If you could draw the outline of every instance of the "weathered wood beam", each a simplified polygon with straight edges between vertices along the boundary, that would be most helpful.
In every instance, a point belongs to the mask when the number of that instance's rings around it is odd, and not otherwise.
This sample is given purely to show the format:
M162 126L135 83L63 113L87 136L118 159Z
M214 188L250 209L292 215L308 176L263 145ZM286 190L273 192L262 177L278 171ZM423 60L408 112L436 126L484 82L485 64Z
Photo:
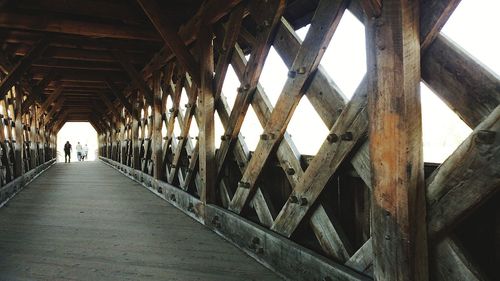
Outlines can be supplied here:
M329 76L324 68L320 64L305 94L308 99L326 126L331 129L345 107L348 100L335 83ZM284 19L282 19L274 43L274 47L287 66L291 67L294 59L301 45L301 41L289 23ZM370 187L371 185L371 173L369 167L368 146L366 143L351 159L351 163L365 183ZM356 91L366 92L366 77L358 87Z
M199 41L200 49L200 72L201 76L200 91L198 102L198 107L200 111L199 144L199 171L201 178L201 191L200 198L203 203L216 203L216 178L215 143L215 125L214 121L215 105L213 86L214 78L213 74L214 70L213 37L212 27L204 26L201 30Z
M150 130L152 131L152 160L154 164L153 173L153 177L156 179L163 179L164 175L162 151L162 144L163 140L162 135L162 100L161 81L160 72L158 71L153 74L152 78L153 98L153 108L152 106L153 114L153 123ZM167 77L168 81L170 81L171 77ZM169 67L172 68L172 72L174 67ZM164 93L165 95L168 93Z
M348 242L342 234L342 230L337 223L333 222L326 213L321 204L317 204L311 215L309 222L324 252L337 261L344 261L352 251ZM300 154L295 147L289 135L285 133L284 137L277 150L277 156L280 165L286 175L293 190L302 178L304 173L300 161ZM253 108L262 126L265 126L271 116L272 106L265 93L262 87L258 85L253 97L252 104ZM264 197L259 195L260 188L256 192L251 202L262 224L271 227L276 216L276 212L271 203L261 199ZM239 167L243 175L248 163L249 155L248 150L244 144L243 136L239 136L234 153L238 163L246 164ZM243 78L246 62L245 57L241 49L236 47L233 57L232 62L235 72L240 80ZM228 122L229 117L227 113L230 109L225 109L221 105L216 107L224 127L226 127ZM218 105L225 99L219 99ZM292 169L293 173L287 172Z
M456 44L441 34L439 34L423 55L422 60L422 78L427 85L467 124L473 128L482 122L500 103L500 78Z
M222 52L219 56L216 66L215 73L215 99L218 99L221 93L224 81L227 71L232 55L232 50L233 50L240 31L241 26L245 9L244 2L234 9L234 10L230 15L227 23L227 27L222 44L221 45Z
M138 27L130 25L101 23L85 21L79 21L67 19L63 19L46 15L34 15L22 14L10 11L2 11L0 14L0 27L14 29L40 31L44 32L61 33L74 35L103 38L102 37L122 39L127 39L151 41L159 41L160 39L154 31L143 27Z
M40 81L39 81L37 85L33 87L31 93L28 97L23 103L22 106L22 110L23 114L27 112L28 111L30 106L34 104L37 100L41 105L42 103L42 98L44 89L55 79L57 75L55 71L49 71L49 73Z
M253 48L249 62L245 68L245 72L239 88L239 92L236 98L233 109L231 113L228 126L225 131L226 141L222 142L217 154L217 178L221 178L221 173L226 163L228 156L233 148L239 133L249 106L258 83L259 78L272 43L274 32L283 12L285 4L284 1L275 0L266 3L262 2L256 2L254 9L258 15L253 15L258 22L267 22L267 26L263 25L259 26L261 30L257 35L258 44Z
M121 104L129 114L132 114L133 113L133 109L132 105L129 100L125 96L122 91L120 91L116 85L111 79L107 78L106 77L105 82L106 84L111 91L119 101Z
M347 6L347 1L328 1L324 0L319 3L312 22L311 27L298 53L290 70L289 75L274 109L271 114L271 118L265 127L262 136L243 176L241 182L229 207L230 210L235 212L240 213L255 190L255 184L270 156L275 147L281 142L287 126L296 107L305 91L304 87L306 83L314 74L325 50Z
M23 151L25 138L23 132L22 114L21 113L22 108L23 92L17 85L12 93L13 95L12 97L15 101L14 106L10 105L13 110L14 116L14 122L15 126L14 131L15 136L14 151L14 173L15 177L19 177L23 175L25 166L24 165L24 156ZM11 73L15 71L13 70Z
M89 84L102 83L103 77L107 77L115 81L127 81L128 79L127 74L123 73L104 71L90 71L74 69L69 69L64 71L59 72L58 80L64 82L74 82L79 83L88 82ZM33 73L33 80L42 80L48 71L46 70L39 70Z
M16 0L16 7L24 9L47 11L61 13L68 13L68 14L103 18L119 20L126 23L144 23L144 17L137 10L135 6L119 3L97 1L93 0L82 2L59 0L40 1L32 0Z
M213 24L218 21L229 12L230 12L232 8L242 1L240 0L220 0L216 1L210 1L203 5L193 17L185 24L180 27L178 33L186 46L188 46L195 41L199 33L199 28L202 23ZM150 76L153 71L158 69L170 60L174 58L174 56L167 45L158 52L144 68L142 72L146 77ZM199 20L203 17L203 21Z
M112 102L109 98L106 93L100 93L99 96L99 98L103 101L107 108L117 120L121 120L122 119L121 112L118 111Z
M104 50L88 50L75 47L75 48L56 47L50 46L44 53L40 61L42 63L46 60L57 60L61 63L74 64L80 62L90 62L95 63L99 62L104 63L116 63L117 59L110 54L108 50L112 48L115 49L119 47L114 46ZM131 64L138 65L142 65L147 59L144 53L136 54L127 52ZM14 51L14 54L18 56L24 56L28 54L29 50L25 46L21 46ZM122 47L121 50L125 50Z
M56 69L60 71L63 71L67 69L75 69L97 71L107 71L122 72L123 68L117 63L105 62L82 61L74 60L68 60L49 58L41 59L34 62L32 65L40 69L43 68Z
M182 38L181 38L168 18L163 15L161 9L155 0L137 0L141 7L165 42L175 55L179 64L192 76L194 81L199 85L200 79L200 72L196 66L196 62L193 56L189 52Z
M61 94L62 94L63 88L60 84L60 82L57 82L55 85L55 89L49 96L41 106L41 110L42 112L47 111L47 110L52 103L57 99L58 99Z
M494 110L455 151L445 162L441 164L427 180L428 222L428 231L430 236L441 236L448 233L461 221L465 219L484 202L494 194L500 190L500 105Z
M435 39L438 35L440 31L456 8L461 0L442 0L438 1L432 0L420 0L420 25L421 47L423 49L427 49L429 46Z
M48 45L48 39L44 38L37 42L26 56L21 59L13 68L5 78L1 81L0 86L0 98L4 97L8 90L10 90L14 84L19 81L21 77L31 65L34 60L36 59L44 52Z
M56 102L51 108L48 112L45 118L45 120L51 120L55 114L59 111L60 111L61 107L62 107L65 100L64 96L60 96L60 98L58 98Z
M149 104L153 104L153 94L150 88L146 83L142 76L138 72L133 65L129 62L128 58L125 53L120 50L112 50L113 55L115 56L127 73L132 80L132 82L134 85L141 93L146 99Z
M448 237L439 242L435 247L431 253L432 254L433 262L431 265L431 271L434 273L433 280L448 281L462 280L475 281L479 281L490 280L484 276L481 271L474 263L472 258L465 252L463 247L455 237Z
M291 194L289 199L277 217L271 229L287 237L290 237L326 186L329 180L357 143L364 138L368 127L368 117L365 109L367 105L367 94L364 88L358 89L355 94L332 128L327 138L323 143L318 152L309 165L300 181ZM300 205L300 201L308 202Z
M419 87L420 79L420 51L418 1L384 0L380 17L366 18L367 58L369 83L368 92L368 109L370 120L369 132L372 179L372 216L371 226L374 260L374 279L379 280L428 280L427 241L425 218L426 201L425 195L420 95Z

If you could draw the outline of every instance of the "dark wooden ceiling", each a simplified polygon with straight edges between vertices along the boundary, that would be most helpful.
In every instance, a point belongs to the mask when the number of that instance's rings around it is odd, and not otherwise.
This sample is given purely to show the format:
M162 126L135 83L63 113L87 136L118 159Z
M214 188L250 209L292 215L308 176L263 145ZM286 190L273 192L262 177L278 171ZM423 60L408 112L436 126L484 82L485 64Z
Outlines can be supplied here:
M64 89L61 94L64 100L61 105L61 111L68 112L68 121L86 121L90 115L106 111L99 95L107 95L110 100L116 99L105 81L110 79L120 92L130 84L131 78L123 64L117 56L116 51L139 73L164 46L164 42L139 5L136 0L81 0L77 1L67 0L0 0L0 65L8 64L13 65L29 53L32 48L41 38L49 38L49 45L42 55L33 62L25 77L33 86L37 85L42 86L42 103L59 86ZM191 19L202 6L203 0L171 0L157 2L164 14L176 30ZM296 28L308 23L318 1L294 0L289 2L285 15Z

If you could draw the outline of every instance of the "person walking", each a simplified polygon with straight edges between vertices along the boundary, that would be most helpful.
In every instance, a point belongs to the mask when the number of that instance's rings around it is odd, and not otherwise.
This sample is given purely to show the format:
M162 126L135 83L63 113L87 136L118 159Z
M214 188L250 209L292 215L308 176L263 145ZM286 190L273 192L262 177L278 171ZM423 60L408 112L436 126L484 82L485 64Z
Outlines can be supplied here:
M78 161L82 161L82 152L83 150L81 145L79 141L76 146L77 156Z
M70 161L71 156L70 155L72 149L72 145L67 141L64 146L65 158L65 163L69 163Z
M83 152L82 159L87 159L88 161L88 147L86 143L83 148Z

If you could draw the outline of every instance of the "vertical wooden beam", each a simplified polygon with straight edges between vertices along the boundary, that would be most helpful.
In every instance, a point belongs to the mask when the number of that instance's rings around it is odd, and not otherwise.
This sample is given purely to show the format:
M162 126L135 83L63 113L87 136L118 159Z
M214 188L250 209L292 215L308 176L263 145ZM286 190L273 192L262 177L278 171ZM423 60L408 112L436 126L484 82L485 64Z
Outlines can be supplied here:
M37 147L37 143L38 141L36 131L36 126L38 115L37 116L36 106L33 106L32 114L28 120L31 119L29 125L30 142L29 146L31 151L30 154L30 163L31 169L35 168L37 165L38 154Z
M369 81L369 96L368 105L371 124L369 130L373 193L372 208L372 228L374 263L374 276L376 280L428 280L427 243L425 213L426 208L423 172L421 112L419 85L420 81L419 0L384 0L380 17L371 17L366 20L367 54Z
M153 99L153 123L150 129L152 132L152 158L154 165L154 169L153 174L154 178L159 179L163 178L164 171L162 163L162 125L162 97L160 71L154 71L152 77Z
M203 26L200 32L199 42L200 50L200 65L201 81L200 92L198 102L198 107L201 112L201 118L199 132L199 172L201 177L202 183L200 198L205 203L214 203L216 196L215 188L216 174L215 149L215 140L214 117L215 106L214 101L213 82L214 62L212 41L213 37L211 27Z
M130 138L132 142L132 161L131 166L135 169L140 170L140 152L139 129L140 107L139 99L139 95L136 94L132 96L133 104L132 124L131 129L131 136Z
M19 87L15 87L13 92L14 96L12 97L14 100L14 114L15 130L14 128L15 134L15 146L14 157L15 161L14 166L14 174L16 178L22 175L24 170L23 166L23 152L22 154L24 142L23 134L22 113L21 115L23 95L22 91Z

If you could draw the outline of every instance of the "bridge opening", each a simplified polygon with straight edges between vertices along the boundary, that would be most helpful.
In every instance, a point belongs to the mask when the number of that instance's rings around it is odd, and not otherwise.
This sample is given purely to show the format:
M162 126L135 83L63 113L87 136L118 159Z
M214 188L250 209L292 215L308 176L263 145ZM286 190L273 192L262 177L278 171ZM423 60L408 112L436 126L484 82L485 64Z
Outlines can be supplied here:
M93 126L88 122L66 122L60 130L57 135L57 162L65 162L64 157L64 145L68 140L72 146L71 157L71 162L77 162L77 145L79 141L83 148L86 144L88 148L88 153L85 161L93 161L97 159L98 145L98 140L97 133Z

